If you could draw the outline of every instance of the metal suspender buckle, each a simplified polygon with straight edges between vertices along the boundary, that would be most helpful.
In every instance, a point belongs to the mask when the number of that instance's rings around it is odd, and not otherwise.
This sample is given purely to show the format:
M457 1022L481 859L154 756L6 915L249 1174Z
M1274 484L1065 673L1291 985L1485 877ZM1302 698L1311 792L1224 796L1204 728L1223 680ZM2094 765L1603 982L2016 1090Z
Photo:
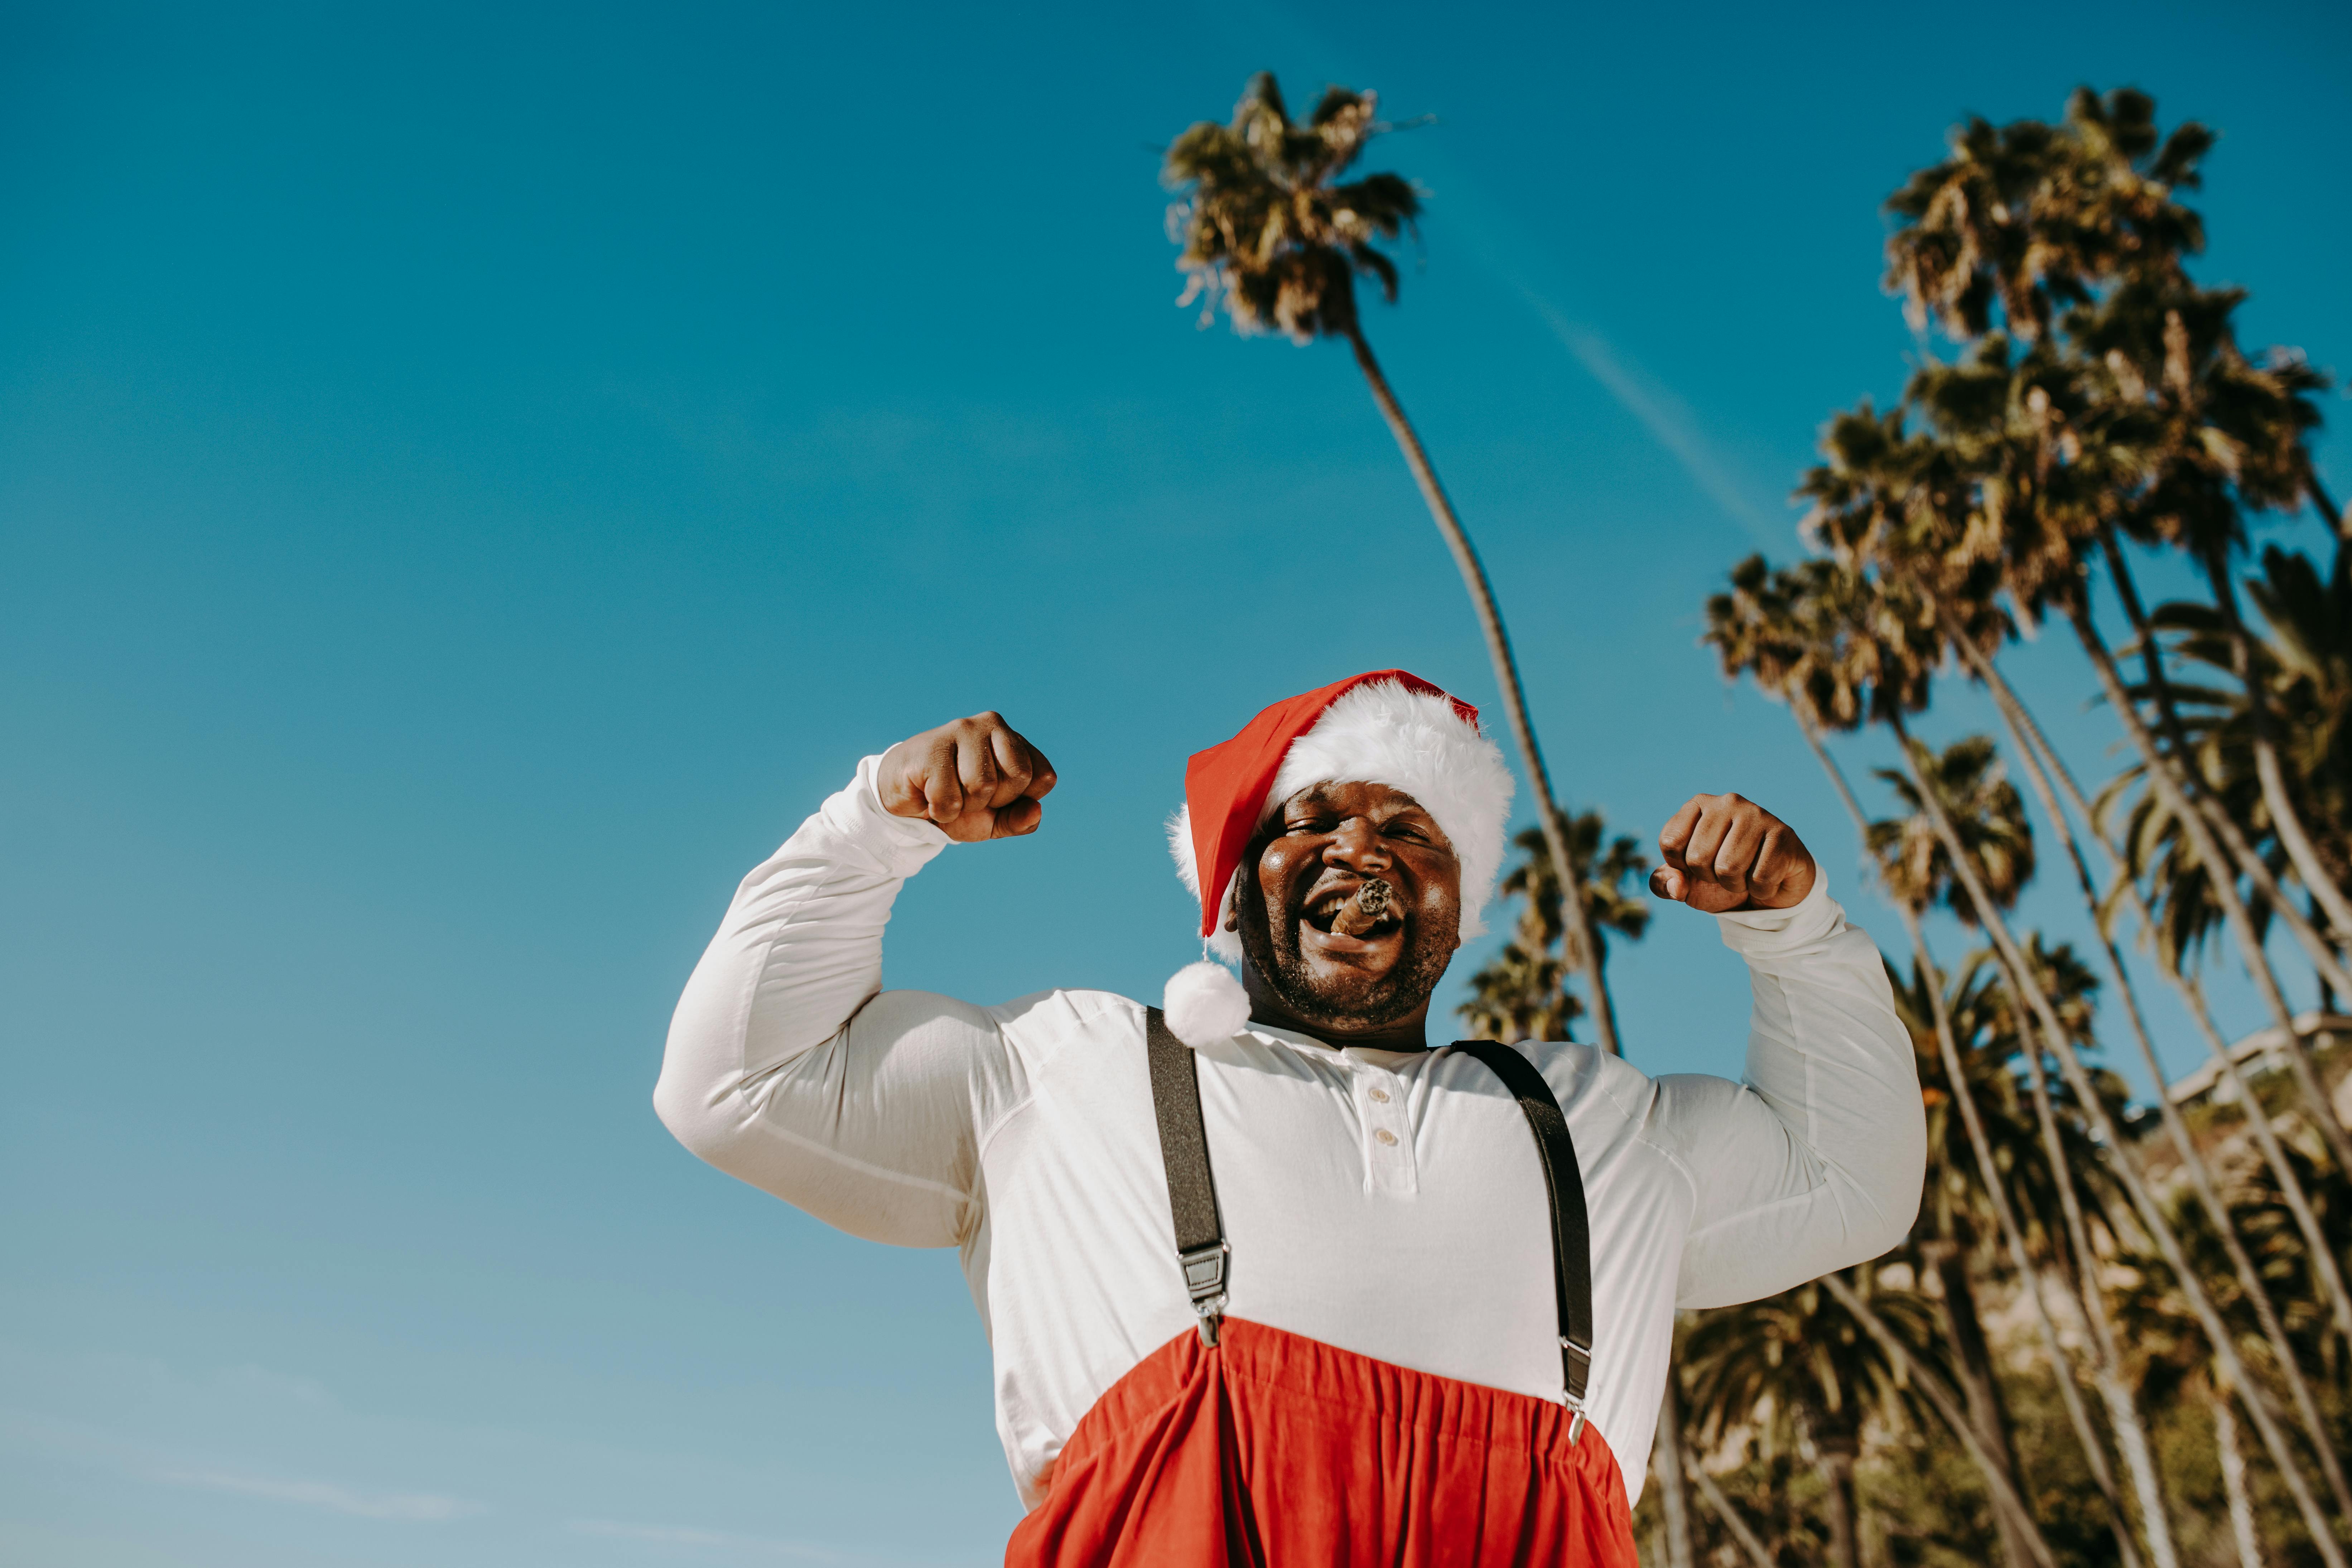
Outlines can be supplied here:
M1564 1390L1563 1403L1573 1414L1568 1439L1571 1447L1579 1440L1586 1424L1585 1394L1591 1360L1591 1347L1563 1334L1559 1340L1563 1352Z
M1199 1320L1197 1326L1203 1346L1213 1347L1217 1344L1220 1321L1227 1303L1225 1278L1230 1247L1222 1240L1179 1255L1188 1293Z

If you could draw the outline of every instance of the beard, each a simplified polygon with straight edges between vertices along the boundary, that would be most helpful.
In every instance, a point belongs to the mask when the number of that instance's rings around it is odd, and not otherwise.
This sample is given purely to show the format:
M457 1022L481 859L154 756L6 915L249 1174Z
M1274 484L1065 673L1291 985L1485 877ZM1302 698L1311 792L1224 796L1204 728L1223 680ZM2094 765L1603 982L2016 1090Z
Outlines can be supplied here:
M1309 963L1299 944L1298 929L1303 912L1295 893L1285 897L1283 908L1269 910L1254 876L1244 874L1235 889L1238 934L1248 963L1297 1018L1321 1026L1378 1027L1408 1016L1425 1003L1448 967L1457 944L1459 915L1432 921L1415 909L1402 913L1402 952L1384 972L1370 973L1340 964L1320 970Z

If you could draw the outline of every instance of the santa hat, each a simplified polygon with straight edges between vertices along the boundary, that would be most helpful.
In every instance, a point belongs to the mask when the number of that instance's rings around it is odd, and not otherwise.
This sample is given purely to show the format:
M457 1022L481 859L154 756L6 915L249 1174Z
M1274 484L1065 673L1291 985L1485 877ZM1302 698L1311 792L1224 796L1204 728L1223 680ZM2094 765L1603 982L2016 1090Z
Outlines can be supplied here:
M1358 675L1265 708L1233 739L1192 756L1186 769L1186 802L1169 821L1168 837L1180 875L1200 903L1203 947L1232 963L1242 956L1238 937L1223 929L1244 854L1252 837L1280 804L1311 784L1362 781L1390 785L1413 796L1452 842L1461 867L1462 936L1476 937L1500 868L1513 780L1497 747L1479 728L1476 709L1404 670L1388 669ZM1248 1003L1238 983L1223 965L1206 962L1187 966L1169 982L1164 1006L1171 1031L1196 1047L1228 1038L1247 1025Z

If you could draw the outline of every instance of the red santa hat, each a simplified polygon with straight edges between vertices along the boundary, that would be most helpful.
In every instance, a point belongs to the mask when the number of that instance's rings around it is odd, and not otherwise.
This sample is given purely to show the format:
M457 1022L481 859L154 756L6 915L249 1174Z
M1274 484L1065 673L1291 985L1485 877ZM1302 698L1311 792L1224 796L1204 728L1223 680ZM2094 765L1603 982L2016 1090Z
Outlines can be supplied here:
M1253 835L1281 804L1311 784L1365 781L1390 785L1413 796L1452 842L1461 865L1462 935L1480 935L1501 862L1514 782L1497 746L1480 730L1476 709L1409 672L1391 668L1355 676L1265 708L1233 739L1192 755L1186 769L1186 801L1168 824L1169 842L1181 876L1201 904L1200 933L1207 949L1232 963L1242 956L1238 938L1223 929L1242 858ZM1248 1004L1236 980L1219 963L1189 965L1169 982L1165 1008L1172 1032L1196 1047L1229 1038L1247 1024Z

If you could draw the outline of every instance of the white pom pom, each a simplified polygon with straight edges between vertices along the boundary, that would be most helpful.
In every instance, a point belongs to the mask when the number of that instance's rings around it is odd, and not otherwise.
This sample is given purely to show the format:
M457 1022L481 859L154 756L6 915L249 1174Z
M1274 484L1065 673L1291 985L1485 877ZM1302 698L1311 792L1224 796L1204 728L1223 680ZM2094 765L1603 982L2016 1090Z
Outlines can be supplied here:
M1250 1004L1241 983L1223 964L1205 961L1186 965L1169 979L1164 992L1163 1009L1171 1031L1186 1045L1196 1049L1222 1043L1244 1029L1249 1020Z

